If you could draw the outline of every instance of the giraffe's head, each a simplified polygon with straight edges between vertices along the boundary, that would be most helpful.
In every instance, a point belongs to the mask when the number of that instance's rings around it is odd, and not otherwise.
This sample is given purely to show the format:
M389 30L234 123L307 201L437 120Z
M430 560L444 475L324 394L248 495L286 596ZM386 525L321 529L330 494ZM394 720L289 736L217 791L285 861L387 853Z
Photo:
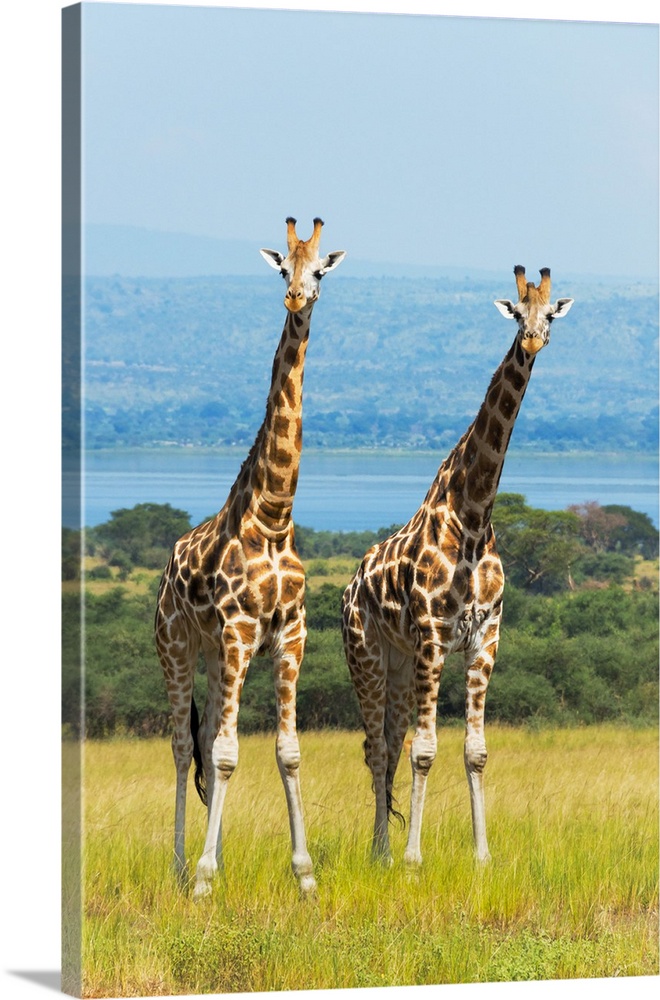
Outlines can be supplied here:
M551 280L549 268L540 269L541 280L538 286L525 281L525 268L518 264L514 269L518 292L518 300L517 305L506 299L496 300L494 304L505 318L517 320L519 330L519 342L524 351L531 355L535 355L540 350L550 341L550 325L554 319L565 316L575 300L568 298L558 299L554 304L550 303Z
M261 248L260 252L269 265L279 271L288 285L284 300L286 308L291 312L299 312L305 305L314 303L318 298L321 278L329 271L338 266L345 256L345 251L335 251L322 258L318 255L321 230L324 221L315 217L313 235L306 241L300 240L295 233L296 220L291 217L286 219L288 252L285 258L279 251Z

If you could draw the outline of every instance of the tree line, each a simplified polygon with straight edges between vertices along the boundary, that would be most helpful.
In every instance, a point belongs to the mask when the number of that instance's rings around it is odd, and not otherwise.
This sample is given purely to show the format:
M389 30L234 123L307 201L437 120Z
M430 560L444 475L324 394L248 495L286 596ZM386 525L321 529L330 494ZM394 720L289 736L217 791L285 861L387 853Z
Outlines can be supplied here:
M635 558L657 559L659 533L647 516L624 506L589 503L554 512L529 507L520 494L500 494L492 517L507 578L501 644L487 699L487 718L509 722L589 723L606 720L649 723L658 719L658 594L655 573L637 574ZM80 534L66 529L63 538L63 577L71 583L63 595L63 720L69 732L79 734L81 727L78 670L80 592L82 586L85 619L84 732L91 737L165 734L170 728L169 705L153 643L152 628L159 571L164 568L173 542L191 526L187 513L167 505L141 504L113 512L109 521ZM339 610L343 586L330 582L307 589L308 644L298 687L298 715L301 729L328 726L358 729L362 723L343 655ZM393 526L374 532L325 532L297 526L295 539L305 564L331 568L334 556L358 561L370 545L390 534ZM275 729L275 703L269 658L254 659L243 690L239 727L244 732ZM460 719L465 706L462 659L450 656L443 672L438 710L441 719ZM102 594L78 583L82 545L94 564L85 578L109 581ZM202 659L195 687L200 704L204 702L206 678ZM141 591L128 585L142 574L148 581Z

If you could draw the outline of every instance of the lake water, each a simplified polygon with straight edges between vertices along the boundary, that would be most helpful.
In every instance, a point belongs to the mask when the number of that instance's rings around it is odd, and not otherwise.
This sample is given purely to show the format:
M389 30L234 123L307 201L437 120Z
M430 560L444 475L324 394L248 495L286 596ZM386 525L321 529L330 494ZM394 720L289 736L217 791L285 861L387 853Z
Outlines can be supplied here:
M366 530L405 522L420 505L443 457L430 453L345 452L303 452L294 516L299 524L319 530ZM144 502L167 503L188 512L194 525L219 511L246 455L246 449L217 452L206 449L174 449L95 451L86 453L83 522L90 527L108 520L112 510ZM657 457L644 455L561 455L541 456L511 453L507 456L499 491L523 493L529 505L546 509L563 510L570 504L593 500L603 504L624 504L649 515L657 527L659 514ZM74 488L65 471L65 490Z

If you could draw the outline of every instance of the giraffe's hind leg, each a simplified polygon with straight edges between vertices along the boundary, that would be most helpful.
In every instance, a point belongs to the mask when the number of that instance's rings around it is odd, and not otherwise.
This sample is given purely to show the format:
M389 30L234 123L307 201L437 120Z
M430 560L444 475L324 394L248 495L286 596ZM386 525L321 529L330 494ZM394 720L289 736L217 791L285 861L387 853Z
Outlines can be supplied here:
M387 763L386 794L389 813L403 821L403 817L394 807L393 787L394 779L403 747L406 733L411 721L414 702L414 691L412 673L412 658L390 646L387 655L387 678L385 724L385 735L387 747Z
M181 883L187 882L187 867L185 853L185 826L187 782L193 755L193 739L191 731L191 707L194 676L199 647L199 639L191 630L187 622L173 614L165 614L162 609L170 610L166 595L161 595L156 621L156 644L164 676L173 719L172 749L176 771L175 822L174 841L174 869Z
M385 732L386 692L386 661L382 653L375 627L369 621L368 616L358 606L354 595L347 590L344 597L343 614L343 635L345 652L350 674L359 703L365 734L364 749L365 761L371 773L375 800L375 815L372 845L372 859L387 864L392 863L388 826L388 747Z

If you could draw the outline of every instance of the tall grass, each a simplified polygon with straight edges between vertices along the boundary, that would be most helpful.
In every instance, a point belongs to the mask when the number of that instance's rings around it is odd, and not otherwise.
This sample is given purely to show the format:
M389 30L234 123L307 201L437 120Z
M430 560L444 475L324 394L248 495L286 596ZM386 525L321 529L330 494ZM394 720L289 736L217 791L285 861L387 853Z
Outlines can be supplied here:
M319 886L317 899L300 901L290 867L290 845L284 796L275 762L274 737L243 737L239 767L229 787L224 820L225 868L212 897L197 904L177 886L170 871L175 770L166 740L87 743L85 753L84 991L87 996L109 996L323 988L656 974L658 970L657 907L658 845L657 731L599 727L534 732L490 726L487 802L492 863L482 871L473 863L468 795L462 762L462 731L454 727L440 730L438 757L430 775L423 838L424 866L411 874L401 863L406 831L391 828L395 865L386 871L368 863L374 805L358 733L321 732L302 734L302 780L310 848ZM187 851L193 866L202 849L206 811L190 792ZM407 813L409 766L403 760L394 789Z

